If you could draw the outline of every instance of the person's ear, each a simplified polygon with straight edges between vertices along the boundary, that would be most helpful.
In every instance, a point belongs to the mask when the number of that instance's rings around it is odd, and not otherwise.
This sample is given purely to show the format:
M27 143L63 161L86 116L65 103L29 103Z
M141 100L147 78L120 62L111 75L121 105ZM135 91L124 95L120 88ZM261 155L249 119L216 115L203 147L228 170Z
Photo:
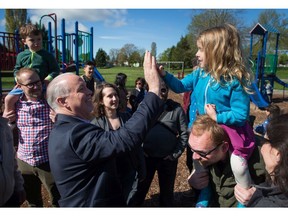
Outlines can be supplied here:
M66 97L58 97L56 100L57 104L62 107L66 107L68 105L66 99Z
M223 152L227 152L229 150L229 146L230 146L229 142L225 141L223 141L223 143L221 147L221 149Z
M278 150L274 149L276 160L277 163L279 163L281 158L280 152Z
M17 88L21 88L22 90L22 85L20 85L16 80L16 84Z

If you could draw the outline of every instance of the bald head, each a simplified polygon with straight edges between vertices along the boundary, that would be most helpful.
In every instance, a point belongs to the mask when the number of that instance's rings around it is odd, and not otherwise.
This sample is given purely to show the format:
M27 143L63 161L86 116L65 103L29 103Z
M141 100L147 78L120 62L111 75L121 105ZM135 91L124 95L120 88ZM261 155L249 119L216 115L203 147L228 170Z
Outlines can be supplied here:
M72 73L66 73L58 76L54 79L52 81L49 85L47 91L47 100L52 109L58 114L63 114L80 118L88 121L91 117L91 111L93 110L92 97L92 92L87 88L85 83L81 77Z
M49 84L47 90L47 101L51 108L55 110L56 111L58 107L58 103L57 105L56 100L58 97L64 97L68 96L71 90L68 80L70 80L78 76L72 73L65 73L63 74L62 74L53 79Z

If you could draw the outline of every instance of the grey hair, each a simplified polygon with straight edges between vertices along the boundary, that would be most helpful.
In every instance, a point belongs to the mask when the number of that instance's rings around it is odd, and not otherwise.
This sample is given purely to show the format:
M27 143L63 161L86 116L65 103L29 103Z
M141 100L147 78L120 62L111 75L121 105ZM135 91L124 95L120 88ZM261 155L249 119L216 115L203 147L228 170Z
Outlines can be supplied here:
M58 105L56 101L57 98L60 97L65 97L69 96L71 89L68 87L67 82L68 76L73 75L71 74L76 75L73 73L66 73L62 74L53 79L49 84L47 90L47 101L49 105L52 109L56 111L58 109Z

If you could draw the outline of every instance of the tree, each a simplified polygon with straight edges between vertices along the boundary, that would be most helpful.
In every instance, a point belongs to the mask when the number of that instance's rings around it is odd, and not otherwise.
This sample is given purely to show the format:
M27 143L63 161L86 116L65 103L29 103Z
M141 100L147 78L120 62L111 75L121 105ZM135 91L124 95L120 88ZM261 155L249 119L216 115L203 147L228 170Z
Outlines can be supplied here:
M80 61L87 62L89 59L90 61L90 52L86 53L84 53L80 54L80 59L79 57Z
M203 10L196 10L196 15L194 12L191 22L188 26L188 35L182 36L176 46L172 46L172 47L165 50L163 54L160 55L160 61L185 61L185 67L189 67L192 66L192 59L194 58L197 51L196 40L199 34L204 30L213 27L221 25L225 23L229 23L233 25L238 29L240 33L245 27L242 22L238 17L243 11L238 9L236 14L236 10L220 9L207 9Z
M99 48L96 54L95 61L96 66L99 67L105 67L107 64L108 56L107 54L103 49Z
M288 55L287 54L283 54L279 56L279 64L286 65L288 64Z
M240 18L236 17L242 13L242 10L237 9L239 10L219 9L206 9L204 10L200 10L200 13L197 14L193 16L191 22L188 27L189 34L191 34L195 36L197 36L204 30L213 27L217 26L222 25L225 23L229 23L233 25L240 31L244 28L243 23Z
M155 42L152 42L151 47L151 54L156 57L157 57L157 46Z
M125 51L124 47L122 47L119 51L118 55L117 56L117 60L118 64L121 64L119 65L124 66L125 62L128 62L128 57Z
M146 50L142 48L138 49L138 52L140 56L140 63L139 61L140 65L144 66L143 65L143 63Z
M129 59L133 52L138 51L138 48L133 44L125 44L120 50L117 57L117 60L120 65L126 65L127 62L129 66Z
M286 18L285 14L281 14L276 12L276 10L272 9L268 9L266 10L265 10L259 14L258 22L263 25L268 25L276 29L280 32L279 49L288 49L288 18ZM276 44L276 34L274 33L270 33L267 45L267 51L273 52L275 50Z
M159 56L159 60L162 61L184 61L184 64L186 68L191 68L192 66L192 60L195 56L197 48L196 47L195 40L194 43L192 42L191 35L187 35L185 36L180 38L180 40L177 44L177 45L167 49ZM178 67L178 69L180 69L179 66L181 66L179 64L175 64L175 67ZM174 67L174 65L171 66Z
M188 35L187 35L184 37L182 36L179 42L178 42L176 47L173 53L172 52L172 57L174 61L184 61L185 68L186 67L192 67L192 59L194 58L196 51L194 47L192 50L192 47L189 42L188 37ZM178 67L180 66L179 64Z
M139 63L140 65L141 61L141 57L139 52L138 51L134 51L129 57L128 62L129 60L129 65L131 66L135 63Z
M20 27L26 23L27 19L27 9L5 9L5 19L6 21L5 28L7 32L13 33Z
M117 64L117 57L120 51L121 50L117 49L113 48L115 49L110 49L109 54L111 63L113 64Z
M173 57L172 59L173 53L176 47L174 46L170 47L172 48L166 48L168 49L164 50L164 52L160 54L159 59L161 61L173 61Z
M127 60L129 59L130 55L134 52L138 50L138 48L133 44L125 44L122 49L122 50L125 54L127 56Z

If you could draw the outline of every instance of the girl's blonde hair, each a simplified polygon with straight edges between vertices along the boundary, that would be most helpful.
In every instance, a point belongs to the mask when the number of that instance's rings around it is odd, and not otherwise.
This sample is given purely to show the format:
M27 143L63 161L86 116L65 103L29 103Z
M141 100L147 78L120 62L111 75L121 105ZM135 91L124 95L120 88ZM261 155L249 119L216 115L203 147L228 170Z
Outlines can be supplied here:
M226 25L214 27L203 31L197 38L197 42L200 43L204 51L206 58L206 65L204 69L219 83L231 82L235 78L239 80L246 92L250 92L249 87L251 83L252 76L249 70L246 68L242 53L239 34L237 30L233 25L229 24L224 24Z

